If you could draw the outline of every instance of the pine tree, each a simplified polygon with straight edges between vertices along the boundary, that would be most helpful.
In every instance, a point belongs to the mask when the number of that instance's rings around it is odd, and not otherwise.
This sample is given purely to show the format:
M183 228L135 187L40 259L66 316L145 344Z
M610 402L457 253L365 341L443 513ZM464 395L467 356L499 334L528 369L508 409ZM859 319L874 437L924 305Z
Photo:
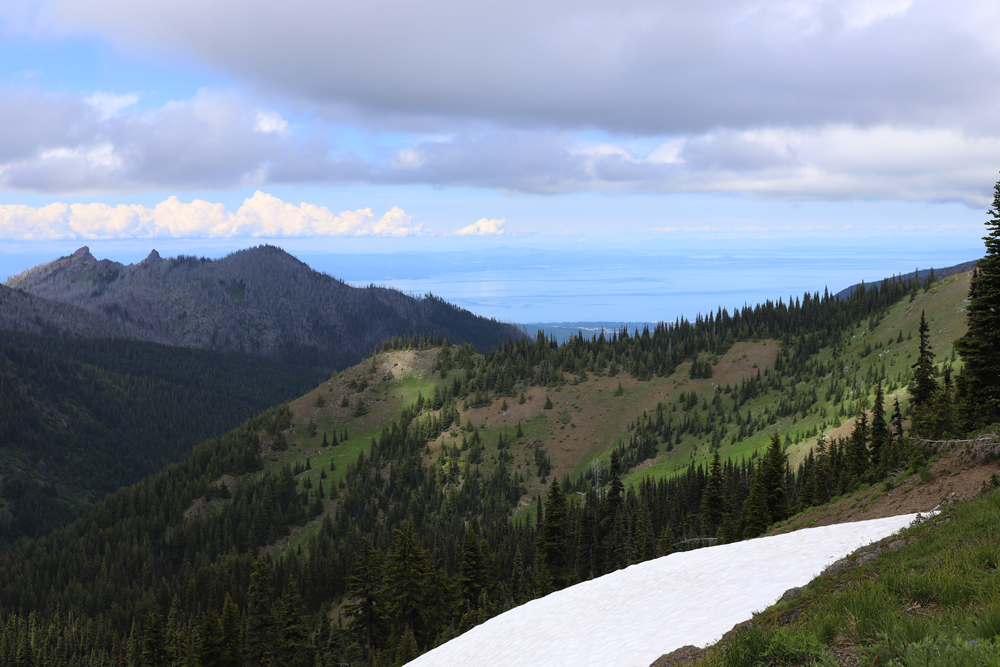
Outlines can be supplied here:
M198 661L199 667L221 667L223 651L223 637L221 625L218 617L212 609L202 615L202 620L198 627L198 632L200 639L197 650Z
M561 490L557 476L553 477L546 499L544 524L539 527L541 542L540 552L550 576L554 590L561 590L572 582L572 573L569 566L570 531L567 501Z
M762 462L764 475L763 482L768 513L770 522L780 521L788 516L788 495L786 487L786 479L787 457L782 450L780 436L776 433L772 435L769 447Z
M401 527L393 530L394 549L387 557L384 568L386 605L387 614L396 636L401 635L406 626L411 626L419 644L423 644L433 637L428 636L428 620L430 612L430 600L433 590L433 564L427 551L419 546L411 521L406 519Z
M383 644L383 636L386 620L386 612L383 602L383 575L382 566L377 552L366 538L362 538L361 550L356 559L353 574L347 578L347 603L342 610L349 618L347 630L360 648L366 662L370 664L374 661L376 652Z
M302 599L294 579L289 578L285 592L275 605L276 637L273 654L275 664L290 667L311 667L313 663L312 646L309 640L309 633L302 615Z
M884 396L881 379L877 384L872 412L871 429L871 458L873 465L878 466L880 470L884 470L882 451L888 445L891 435L885 417Z
M483 589L487 587L487 578L489 573L486 571L485 560L483 556L480 539L469 525L466 529L462 547L462 553L458 574L460 593L464 612L471 611L475 606Z
M168 666L166 641L162 624L162 617L154 611L149 613L144 631L142 657L143 667L164 667Z
M852 432L847 444L846 461L847 467L846 471L854 485L864 480L869 464L869 456L868 443L869 431L866 412L861 411L855 422Z
M934 369L932 347L929 342L929 327L926 321L925 312L922 310L919 328L919 353L917 361L913 364L914 372L911 393L915 408L927 405L937 389L937 384L934 378Z
M744 538L753 538L762 535L766 530L771 521L767 500L768 495L765 483L764 460L762 459L758 464L754 477L749 496L742 506L742 522L744 526Z
M245 658L248 667L259 667L265 663L265 655L269 658L274 622L272 611L273 590L271 582L272 569L268 560L260 559L255 562L248 591L246 626Z
M728 501L725 494L725 482L722 475L721 457L717 449L713 457L707 482L702 494L701 509L702 524L708 535L715 535L724 518L724 514L728 506Z
M962 412L967 430L974 430L1000 421L1000 180L995 184L993 206L988 212L991 217L986 223L988 232L984 239L987 254L978 261L970 287L967 315L968 329L965 335L955 342L955 348L962 357L964 365L960 386L962 393Z
M227 592L224 602L220 622L222 637L222 652L220 664L223 667L238 667L242 663L241 656L241 622L239 610Z

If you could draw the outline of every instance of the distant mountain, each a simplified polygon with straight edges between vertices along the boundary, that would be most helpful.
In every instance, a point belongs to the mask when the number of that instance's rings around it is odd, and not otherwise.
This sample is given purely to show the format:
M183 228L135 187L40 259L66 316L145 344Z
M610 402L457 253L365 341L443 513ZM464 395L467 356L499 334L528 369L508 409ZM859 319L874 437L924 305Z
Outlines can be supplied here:
M286 362L328 370L357 363L379 343L393 336L411 336L415 333L448 335L454 343L469 342L481 350L522 334L516 326L481 317L429 295L420 300L393 289L371 286L361 289L314 270L277 247L263 246L237 252L218 260L191 257L161 258L155 250L142 262L127 265L94 257L87 247L9 279L0 293L0 328L89 337L119 337L189 347L241 352L275 358Z

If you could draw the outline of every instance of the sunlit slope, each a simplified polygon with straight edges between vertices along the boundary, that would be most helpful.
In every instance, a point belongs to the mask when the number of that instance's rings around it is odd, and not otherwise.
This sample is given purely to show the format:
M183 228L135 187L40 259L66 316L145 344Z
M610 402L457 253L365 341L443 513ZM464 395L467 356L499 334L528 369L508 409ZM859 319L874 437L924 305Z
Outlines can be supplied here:
M507 465L523 485L522 510L557 476L578 479L591 474L595 464L606 468L613 447L627 451L645 417L655 422L658 410L672 426L669 440L657 434L654 455L633 464L628 480L675 474L694 464L706 464L716 446L723 458L754 458L776 431L781 434L793 466L822 437L846 436L862 406L870 407L876 379L883 376L888 411L897 397L905 416L909 399L906 388L917 353L917 329L921 312L925 310L939 367L951 362L957 372L961 360L953 360L952 343L965 331L964 305L970 276L962 274L944 280L889 309L881 320L863 322L834 344L807 355L794 372L790 367L795 345L773 340L738 342L713 363L712 378L690 378L691 360L680 365L672 375L641 381L627 374L590 373L586 380L545 387L518 385L515 397L494 397L489 407L471 407L470 398L455 397L456 421L430 442L425 455L448 476L448 468L459 471L453 482L460 484L467 463L490 470L498 464L502 437ZM329 381L291 404L292 420L288 450L268 453L270 465L311 463L303 478L318 477L322 468L338 482L346 464L352 461L407 407L424 397L424 416L441 416L441 409L433 409L434 396L461 384L462 368L441 375L438 369L440 348L379 352L360 364L333 376ZM346 429L350 437L346 443L324 448L323 439L330 443ZM482 445L481 463L469 444L476 433ZM741 391L741 386L756 384L757 389Z

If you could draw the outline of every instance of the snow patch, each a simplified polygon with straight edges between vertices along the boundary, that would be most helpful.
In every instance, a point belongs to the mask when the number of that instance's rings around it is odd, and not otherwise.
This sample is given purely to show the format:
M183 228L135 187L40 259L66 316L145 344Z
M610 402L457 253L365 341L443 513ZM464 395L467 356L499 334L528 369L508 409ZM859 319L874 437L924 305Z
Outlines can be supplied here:
M506 612L408 663L408 667L510 666L579 667L585 665L608 667L646 667L660 656L686 644L703 646L713 643L734 626L775 602L786 590L807 584L828 565L858 548L892 534L909 525L917 515L913 514L820 527L671 555L642 563L565 589Z

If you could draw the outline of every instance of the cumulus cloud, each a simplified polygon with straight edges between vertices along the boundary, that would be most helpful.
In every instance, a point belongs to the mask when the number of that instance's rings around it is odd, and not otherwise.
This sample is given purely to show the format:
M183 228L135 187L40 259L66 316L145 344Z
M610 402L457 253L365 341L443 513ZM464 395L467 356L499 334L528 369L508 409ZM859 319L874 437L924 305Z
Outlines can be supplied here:
M497 219L488 219L484 217L474 223L456 231L455 234L461 236L489 236L500 235L504 233L505 218Z
M305 237L328 236L409 236L424 233L422 223L413 224L411 216L396 206L377 218L370 208L333 213L328 208L305 203L296 206L258 190L233 213L222 204L196 200L186 204L173 196L151 208L140 205L74 204L55 203L39 208L21 205L0 206L0 238L26 240L158 238Z

